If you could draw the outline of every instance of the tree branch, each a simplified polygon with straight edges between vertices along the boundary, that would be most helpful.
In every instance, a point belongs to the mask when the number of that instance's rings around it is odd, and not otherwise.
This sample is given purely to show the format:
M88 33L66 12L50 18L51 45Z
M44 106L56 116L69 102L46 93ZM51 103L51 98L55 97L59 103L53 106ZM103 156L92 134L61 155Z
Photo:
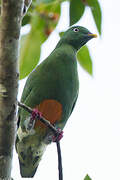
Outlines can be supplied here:
M39 119L41 120L40 121L46 125L50 130L51 128L51 130L55 135L59 135L59 133L57 129L47 120L43 117ZM20 102L18 102L18 106L19 106L25 109L27 112L32 113L33 111L31 108Z
M1 14L0 35L0 179L10 180L11 174L11 167L12 159L13 147L15 138L16 122L16 100L18 88L18 75L19 77L18 70L18 48L20 31L22 15L23 4L23 0L1 0Z
M58 140L56 143L58 156L58 164L59 176L59 180L63 180L63 176L62 167L62 158L61 153L60 142Z
M24 0L23 15L24 17L25 15L26 14L28 9L30 6L32 2L32 0Z

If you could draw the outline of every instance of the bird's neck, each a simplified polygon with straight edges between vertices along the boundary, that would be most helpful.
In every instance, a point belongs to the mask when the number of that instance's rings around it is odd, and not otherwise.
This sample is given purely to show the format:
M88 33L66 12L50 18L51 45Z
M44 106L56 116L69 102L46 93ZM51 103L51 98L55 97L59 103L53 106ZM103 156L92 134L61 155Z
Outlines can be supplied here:
M69 54L71 56L76 56L77 50L72 46L70 44L58 42L58 43L55 49L59 49L63 52L65 53L63 54Z
M63 48L71 50L75 55L77 51L72 45L71 45L67 43L65 43L65 42L60 40L56 46L56 48Z

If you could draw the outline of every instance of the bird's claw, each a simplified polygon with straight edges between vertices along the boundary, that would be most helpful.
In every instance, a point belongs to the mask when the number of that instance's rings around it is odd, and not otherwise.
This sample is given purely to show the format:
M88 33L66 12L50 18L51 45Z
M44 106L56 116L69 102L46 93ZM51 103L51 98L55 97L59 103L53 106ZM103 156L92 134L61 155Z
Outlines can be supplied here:
M56 135L53 136L52 139L53 142L56 142L61 140L63 136L63 131L59 128L58 127Z
M30 130L34 128L36 118L37 119L41 119L42 115L43 114L36 109L33 109L32 113L31 114L30 120L28 125L27 130Z
M32 121L33 120L37 119L41 119L42 115L42 113L36 109L33 109L31 116Z
M32 113L31 114L30 120L28 125L27 130L30 130L34 128L35 120L37 119L41 119L42 117L42 113L37 110L38 109L33 109ZM52 141L55 142L60 141L62 139L63 135L63 131L59 128L58 127L56 135L52 136Z

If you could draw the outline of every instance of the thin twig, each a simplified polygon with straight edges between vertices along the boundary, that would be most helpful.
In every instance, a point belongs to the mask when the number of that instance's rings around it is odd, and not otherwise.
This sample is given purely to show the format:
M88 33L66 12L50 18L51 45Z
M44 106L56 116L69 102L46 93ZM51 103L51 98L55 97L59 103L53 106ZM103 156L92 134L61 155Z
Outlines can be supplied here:
M50 128L52 132L56 135L59 135L59 133L55 127L47 120L43 117L42 116L39 120L43 123L49 128ZM20 102L18 102L18 106L19 106L23 108L30 113L34 112L33 111L32 108L31 108Z
M32 113L32 109L24 104L20 102L18 102L18 106L21 107L25 110L29 112L30 113Z
M58 166L59 176L59 180L63 180L62 164L61 150L60 145L60 141L58 141L56 140L57 149L58 157ZM57 129L47 120L43 117L39 118L39 120L43 123L49 128L51 129L51 130L55 135L57 138L59 135L59 133ZM20 102L18 102L18 107L19 105L22 109L23 108L30 113L34 112L33 111L31 108Z
M24 0L24 5L23 12L23 16L25 16L28 10L28 9L30 6L32 2L32 0Z
M62 167L62 159L61 154L60 141L57 141L56 143L57 147L58 159L58 164L59 176L59 180L63 180L63 176Z

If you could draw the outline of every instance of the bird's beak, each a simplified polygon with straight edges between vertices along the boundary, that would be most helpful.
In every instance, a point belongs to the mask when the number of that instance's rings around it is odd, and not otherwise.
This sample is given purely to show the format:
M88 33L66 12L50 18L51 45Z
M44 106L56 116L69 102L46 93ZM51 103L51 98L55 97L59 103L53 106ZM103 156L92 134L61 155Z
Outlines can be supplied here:
M97 38L97 34L95 34L89 33L88 36L95 38Z

